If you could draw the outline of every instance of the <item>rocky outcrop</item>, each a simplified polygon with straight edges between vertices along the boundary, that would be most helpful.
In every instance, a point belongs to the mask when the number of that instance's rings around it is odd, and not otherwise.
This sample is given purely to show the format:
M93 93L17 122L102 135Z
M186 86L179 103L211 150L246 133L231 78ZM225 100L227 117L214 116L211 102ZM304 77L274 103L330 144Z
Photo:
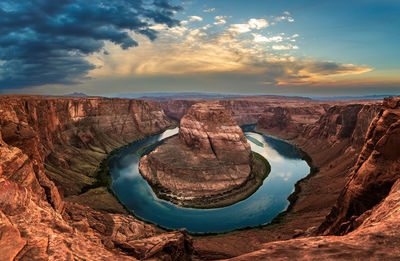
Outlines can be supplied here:
M251 149L242 131L235 121L224 107L220 105L211 103L200 103L192 106L184 117L180 120L179 137L180 141L187 146L202 153L209 155L214 154L217 159L221 161L235 163L238 165L244 164L249 166L251 155Z
M70 179L72 184L65 184L68 193L68 186L73 186L76 179L79 185L80 177L86 177L90 180L96 166L112 148L136 138L158 132L170 124L158 106L148 102L97 98L71 99L9 96L0 98L0 238L1 260L117 260L162 259L177 260L188 259L191 254L191 241L184 231L164 234L159 230L138 220L131 216L99 212L89 207L64 201L59 188L45 175L50 173L44 166L52 168ZM69 160L74 158L74 153L81 163L80 169ZM57 164L48 159L51 154L57 160Z
M241 187L251 179L251 149L242 131L223 106L215 103L199 103L192 106L186 115L181 119L179 137L174 137L168 140L154 151L141 159L139 166L140 171L153 187L157 193L179 204L192 205L200 199L209 198L226 193Z
M343 140L348 140L350 145L354 147L362 147L364 143L365 135L372 120L379 111L379 107L375 105L355 104L351 104L347 105L336 105L329 108L315 124L308 125L306 127L301 135L303 139L316 139L325 140L330 146Z
M320 226L319 231L325 234L344 234L358 227L366 217L370 214L368 211L386 197L391 189L393 184L399 179L398 173L400 170L400 98L389 98L384 101L382 109L370 126L366 137L366 141L356 164L348 182L339 197L336 204L324 223Z

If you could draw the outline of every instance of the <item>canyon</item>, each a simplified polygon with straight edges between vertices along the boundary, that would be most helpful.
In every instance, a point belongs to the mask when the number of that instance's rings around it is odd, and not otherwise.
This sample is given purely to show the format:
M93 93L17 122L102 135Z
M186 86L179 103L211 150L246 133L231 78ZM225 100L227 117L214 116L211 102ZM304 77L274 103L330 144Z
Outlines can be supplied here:
M112 151L131 142L160 132L177 124L197 100L174 100L160 102L90 97L84 98L66 98L31 96L0 96L0 247L3 260L46 260L50 259L65 260L137 260L212 260L221 259L244 260L271 260L350 259L398 260L400 256L397 246L400 241L399 229L400 189L399 177L400 163L400 98L389 98L382 101L363 101L329 102L293 97L249 97L214 101L228 110L238 124L257 124L257 131L288 140L298 147L312 166L311 175L297 183L295 193L290 198L291 204L286 212L276 218L270 225L211 237L190 237L184 230L168 232L139 220L128 213L107 188L109 180L101 181L99 167Z

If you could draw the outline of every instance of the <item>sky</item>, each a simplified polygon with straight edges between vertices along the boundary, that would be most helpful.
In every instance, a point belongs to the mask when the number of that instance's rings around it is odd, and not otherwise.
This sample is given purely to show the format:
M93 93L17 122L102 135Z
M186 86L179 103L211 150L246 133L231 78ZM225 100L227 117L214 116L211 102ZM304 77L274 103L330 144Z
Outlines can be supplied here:
M90 95L111 95L133 93L166 92L202 92L243 94L328 95L345 95L400 94L400 0L214 0L28 0L0 0L0 93L61 95L80 91Z

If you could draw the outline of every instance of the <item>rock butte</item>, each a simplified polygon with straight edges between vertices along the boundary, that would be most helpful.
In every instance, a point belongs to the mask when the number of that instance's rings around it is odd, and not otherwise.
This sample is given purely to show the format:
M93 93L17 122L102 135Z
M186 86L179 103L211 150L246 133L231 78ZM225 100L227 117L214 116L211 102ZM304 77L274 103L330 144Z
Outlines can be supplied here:
M242 187L251 180L255 178L251 171L252 154L251 149L241 129L236 122L223 106L215 103L199 103L190 107L187 113L180 122L179 136L171 138L148 155L144 156L138 166L143 176L157 191L162 197L182 205L193 205L193 202L199 202L201 198L209 198L229 192ZM203 206L207 207L207 201Z

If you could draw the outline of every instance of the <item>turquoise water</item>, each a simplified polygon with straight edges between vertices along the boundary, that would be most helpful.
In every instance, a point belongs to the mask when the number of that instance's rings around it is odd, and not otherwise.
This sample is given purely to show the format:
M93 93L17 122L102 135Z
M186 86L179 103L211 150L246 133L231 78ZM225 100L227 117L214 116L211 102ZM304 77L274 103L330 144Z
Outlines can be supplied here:
M268 223L276 216L287 208L289 204L287 198L294 190L295 183L309 174L310 169L307 163L301 159L294 147L288 143L268 136L249 131L248 125L244 130L253 151L263 155L269 162L271 166L271 172L262 185L255 193L248 198L233 205L215 209L199 209L183 208L157 198L148 184L139 173L138 168L140 157L137 152L152 144L161 144L163 139L177 134L179 129L167 130L162 134L153 136L134 143L122 150L109 161L110 172L113 179L112 188L123 204L135 215L143 219L160 225L167 228L175 229L184 228L192 232L224 232L249 226L255 226ZM147 149L145 153L151 151Z

